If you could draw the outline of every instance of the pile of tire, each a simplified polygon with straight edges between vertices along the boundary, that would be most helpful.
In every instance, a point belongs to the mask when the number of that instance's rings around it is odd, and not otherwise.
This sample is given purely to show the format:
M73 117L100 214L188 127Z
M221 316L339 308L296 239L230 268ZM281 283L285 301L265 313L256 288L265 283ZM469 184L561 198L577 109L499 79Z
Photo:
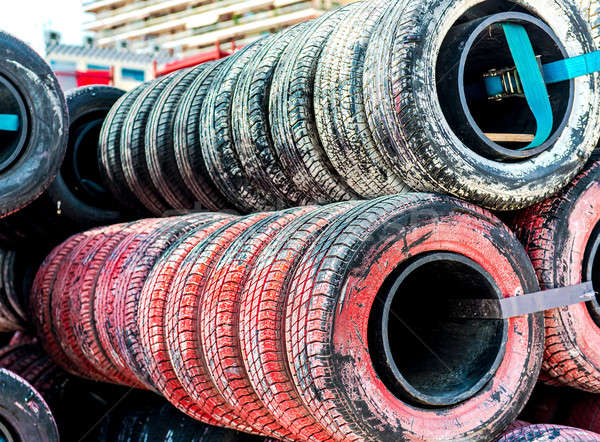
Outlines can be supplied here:
M529 396L537 378L543 354L543 315L537 313L504 320L484 320L447 317L447 303L454 299L516 296L538 290L536 276L526 253L507 227L487 211L449 197L417 193L242 216L208 213L141 221L99 228L73 236L52 251L37 273L31 303L40 339L48 353L65 369L82 377L156 390L182 411L201 422L285 440L386 440L390 437L428 440L493 439L513 422Z
M60 166L46 190L40 194L30 203L11 214L0 219L0 246L8 248L20 248L33 243L45 253L52 247L72 234L95 226L117 222L124 219L126 211L115 205L114 199L102 183L98 164L97 149L101 125L110 109L124 92L118 89L106 86L88 86L70 90L66 95L66 105L68 110L69 122L65 129L65 147L64 158L53 160Z
M513 221L513 228L527 250L536 272L542 289L548 289L575 285L585 281L592 281L596 291L600 286L600 162L591 163L562 193L520 212ZM567 386L594 393L600 393L600 304L597 297L591 301L545 311L546 346L541 380L550 385Z
M545 199L565 186L582 168L598 141L597 130L600 116L599 79L591 75L548 89L556 108L556 128L548 141L536 149L499 145L483 135L483 131L519 132L515 120L536 126L523 99L512 109L485 99L483 108L470 108L458 98L457 68L468 66L470 43L461 53L464 59L456 60L457 48L470 38L480 42L490 30L485 54L498 58L503 51L496 25L509 20L524 23L538 34L533 44L554 48L545 52L548 59L563 58L593 51L595 43L579 10L571 0L478 3L471 0L417 1L381 0L354 3L253 43L221 61L203 64L142 85L120 98L103 126L100 153L105 178L114 195L126 206L144 208L156 216L173 211L236 209L241 213L394 194L412 189L453 195L491 209L517 210ZM493 121L479 121L484 115L495 115Z

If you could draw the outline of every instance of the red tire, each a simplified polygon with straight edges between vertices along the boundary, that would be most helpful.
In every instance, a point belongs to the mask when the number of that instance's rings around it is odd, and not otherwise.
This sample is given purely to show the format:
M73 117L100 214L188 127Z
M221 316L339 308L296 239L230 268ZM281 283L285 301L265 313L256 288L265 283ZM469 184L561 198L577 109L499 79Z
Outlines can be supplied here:
M550 440L564 442L596 442L600 441L600 434L595 433L575 428L557 425L540 424L536 424L513 429L500 437L496 442L520 442L524 441L531 442L545 442Z
M233 221L234 217L226 216L205 215L202 222L196 215L196 225L182 233L175 239L156 248L157 244L154 245L156 254L155 264L144 279L146 280L139 295L138 310L145 314L136 316L138 334L139 350L145 372L157 390L179 409L198 420L208 423L216 423L212 416L204 411L202 404L196 404L189 397L179 382L169 358L167 346L165 325L167 320L166 307L170 294L169 287L179 265L179 258L183 259L191 247L213 232Z
M287 366L281 326L289 283L295 267L303 253L322 230L332 221L358 203L349 202L324 207L306 214L286 226L265 248L252 268L244 287L240 305L239 334L241 349L247 374L253 388L272 415L299 440L328 440L332 437L312 416L304 406L296 390Z
M426 440L491 439L513 422L532 391L540 367L543 348L542 313L502 320L448 319L446 302L453 298L509 297L538 290L534 271L525 252L511 232L498 220L486 211L454 199L435 195L409 194L365 201L331 223L304 254L293 276L286 307L285 330L287 358L296 388L307 408L338 440L396 440L400 438Z
M37 272L31 292L30 307L32 320L43 347L53 359L57 363L66 370L74 374L85 376L85 373L80 373L67 356L62 348L53 331L54 327L52 322L53 314L51 306L53 297L59 296L53 291L57 276L63 262L71 253L76 246L87 237L102 233L105 228L98 228L87 232L72 236L60 245L56 247L44 261Z
M594 244L599 235L598 226L600 222L600 163L594 163L578 176L560 195L525 210L515 220L515 230L528 252L537 274L541 288L547 289L572 285L591 279L598 290L600 267L596 265ZM600 391L600 306L596 301L545 311L546 345L541 380L552 385L565 385L596 393ZM586 264L590 265L591 278L587 278Z
M184 390L194 403L201 405L205 413L211 416L222 425L248 432L261 433L261 429L252 426L241 418L226 401L214 383L209 373L209 363L205 358L200 337L200 318L204 314L201 309L205 292L205 285L212 270L221 255L232 242L247 229L266 218L269 214L262 213L244 217L212 234L196 246L180 264L175 277L170 283L167 311L167 338L170 360L178 379Z
M200 310L199 337L213 383L237 415L244 421L255 428L260 429L261 433L280 439L290 436L290 431L279 423L265 406L249 381L244 364L244 359L252 356L242 351L239 338L239 308L246 281L255 264L261 259L261 252L281 231L288 224L304 214L314 212L314 206L297 209L292 209L269 216L251 226L235 239L215 264L206 281Z

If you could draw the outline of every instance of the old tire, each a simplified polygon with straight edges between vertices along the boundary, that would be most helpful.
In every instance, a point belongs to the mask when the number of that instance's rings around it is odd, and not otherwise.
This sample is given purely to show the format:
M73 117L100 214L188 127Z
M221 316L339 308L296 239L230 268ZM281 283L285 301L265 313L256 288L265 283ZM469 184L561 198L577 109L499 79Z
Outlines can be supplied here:
M18 115L20 125L16 131L0 131L0 144L2 148L0 155L0 217L4 217L26 206L38 197L51 183L58 172L66 151L68 116L64 95L56 78L49 65L27 45L7 33L0 32L0 113L5 114Z
M546 150L532 157L507 162L491 159L475 150L475 146L461 141L460 132L466 127L452 127L447 118L455 111L441 105L436 79L443 77L444 70L436 74L437 61L447 33L454 20L464 14L466 20L497 13L518 10L540 18L553 30L565 53L570 57L593 51L595 46L587 25L573 2L566 0L551 0L498 3L486 8L471 0L441 0L434 3L427 1L410 2L396 1L390 4L368 45L364 73L364 92L370 128L379 145L405 182L414 189L451 194L489 208L500 210L519 209L540 201L555 193L567 184L585 164L597 141L600 78L596 76L581 77L570 86L574 97L585 96L584 100L574 100L564 115L566 126L555 131L556 139Z
M592 280L597 286L594 243L598 236L597 226L600 221L600 163L594 163L578 176L576 180L559 195L525 210L515 218L515 230L528 252L536 271L542 288L546 289L574 285L586 280ZM587 305L582 303L545 311L546 345L544 361L542 367L543 381L555 385L565 385L596 393L600 393L600 324L597 313L599 309L597 301L590 301Z
M290 372L303 402L317 420L336 438L347 440L395 440L399 438L431 440L489 439L497 435L514 420L529 396L537 378L543 350L543 325L541 313L493 321L443 319L446 307L436 314L433 300L410 296L411 291L435 293L435 283L444 286L443 300L474 296L496 298L536 291L538 287L534 271L525 252L511 232L492 215L472 205L436 195L409 194L382 198L360 204L332 222L304 253L291 280L285 315L285 342ZM454 367L464 370L465 365L477 369L468 375L462 374L459 389L453 378ZM474 334L476 351L458 336L470 329ZM459 349L442 342L452 334L451 342L462 342ZM442 387L429 390L432 378ZM486 362L481 365L467 362L470 358ZM402 343L395 356L393 341ZM404 306L391 307L401 298ZM447 287L462 287L456 292L448 291ZM387 332L395 339L386 341ZM400 355L411 354L411 359Z

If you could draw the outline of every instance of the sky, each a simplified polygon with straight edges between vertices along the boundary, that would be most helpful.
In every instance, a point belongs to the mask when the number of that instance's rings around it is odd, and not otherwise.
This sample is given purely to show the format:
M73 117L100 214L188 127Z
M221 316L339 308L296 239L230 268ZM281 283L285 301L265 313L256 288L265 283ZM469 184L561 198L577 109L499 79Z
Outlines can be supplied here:
M0 0L3 6L0 16L0 30L8 32L25 41L40 53L44 55L44 30L49 28L62 33L62 42L68 44L81 44L83 35L82 24L90 19L82 11L82 0Z

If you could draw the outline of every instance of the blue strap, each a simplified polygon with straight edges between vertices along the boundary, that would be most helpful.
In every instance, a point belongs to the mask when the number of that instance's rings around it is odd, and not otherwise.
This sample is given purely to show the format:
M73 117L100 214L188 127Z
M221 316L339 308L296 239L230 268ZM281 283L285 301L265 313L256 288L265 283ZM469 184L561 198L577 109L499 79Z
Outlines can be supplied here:
M520 78L526 100L533 114L537 124L536 133L533 141L527 146L520 150L524 150L537 147L543 144L551 134L553 125L553 117L552 110L545 82L541 72L533 49L528 35L524 27L520 25L512 23L506 23L502 25L518 74Z
M18 115L10 114L0 114L0 131L18 131L19 127L19 119Z
M544 79L546 84L550 84L569 80L581 76L588 75L592 73L600 71L600 51L594 51L594 52L546 64L542 67Z

